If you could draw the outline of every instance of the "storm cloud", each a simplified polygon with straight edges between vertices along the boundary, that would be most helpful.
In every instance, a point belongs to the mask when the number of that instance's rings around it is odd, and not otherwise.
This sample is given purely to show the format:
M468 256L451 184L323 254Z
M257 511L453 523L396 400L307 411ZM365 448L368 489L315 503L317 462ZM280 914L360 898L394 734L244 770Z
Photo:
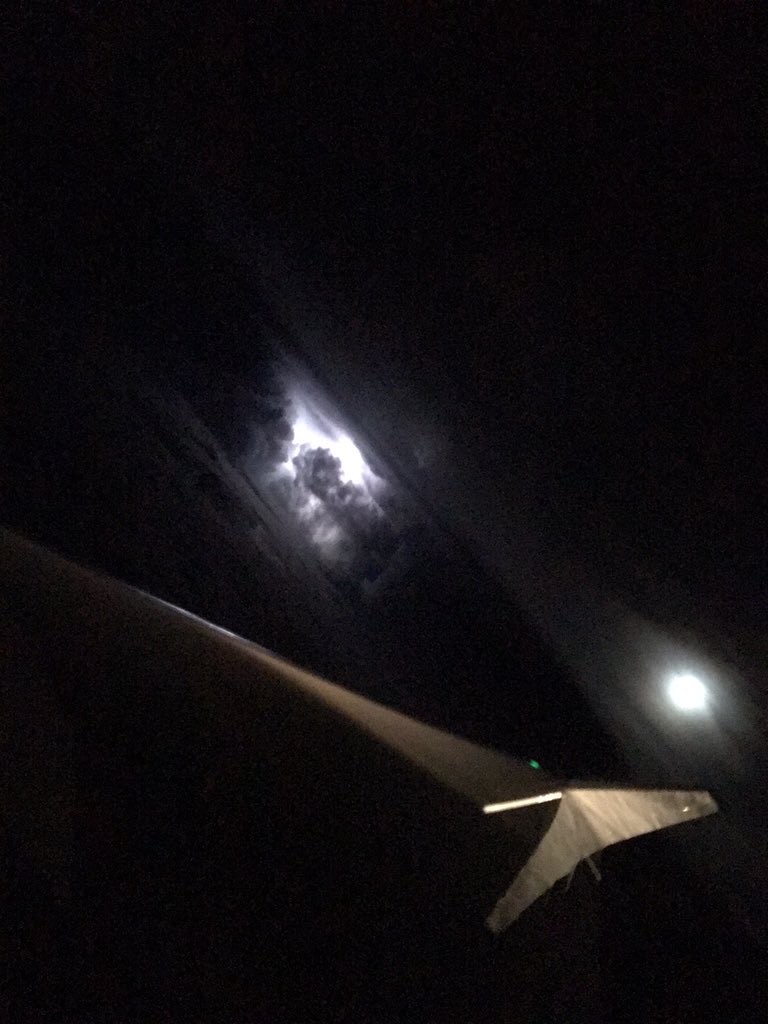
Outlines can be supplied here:
M312 537L323 548L328 556L346 565L348 571L367 578L378 574L394 549L396 538L391 524L385 513L366 486L344 479L342 460L327 449L303 445L292 461L295 472L293 483L294 501L302 516L308 523Z
M252 480L297 521L319 557L331 574L341 581L360 584L378 579L400 544L401 534L413 519L398 488L373 469L346 427L329 412L327 401L321 402L317 395L294 386L268 403L260 402L251 421L249 442L241 462Z

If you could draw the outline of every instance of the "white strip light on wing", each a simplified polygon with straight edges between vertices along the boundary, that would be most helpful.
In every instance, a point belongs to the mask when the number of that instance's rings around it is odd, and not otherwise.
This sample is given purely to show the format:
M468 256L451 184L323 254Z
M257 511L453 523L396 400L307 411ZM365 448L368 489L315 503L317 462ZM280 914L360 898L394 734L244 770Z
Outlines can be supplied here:
M538 804L549 802L560 799L563 795L562 791L557 791L531 797L485 805L482 810L486 814L498 813L504 811L518 809Z

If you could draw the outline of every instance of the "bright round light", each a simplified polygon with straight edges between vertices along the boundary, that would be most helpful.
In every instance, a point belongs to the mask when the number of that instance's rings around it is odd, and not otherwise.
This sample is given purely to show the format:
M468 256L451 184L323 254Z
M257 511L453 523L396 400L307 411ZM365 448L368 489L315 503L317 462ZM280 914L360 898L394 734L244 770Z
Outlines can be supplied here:
M697 711L702 710L706 707L709 696L707 689L700 679L692 674L680 674L673 677L670 681L668 691L670 699L675 706L681 710L690 711Z

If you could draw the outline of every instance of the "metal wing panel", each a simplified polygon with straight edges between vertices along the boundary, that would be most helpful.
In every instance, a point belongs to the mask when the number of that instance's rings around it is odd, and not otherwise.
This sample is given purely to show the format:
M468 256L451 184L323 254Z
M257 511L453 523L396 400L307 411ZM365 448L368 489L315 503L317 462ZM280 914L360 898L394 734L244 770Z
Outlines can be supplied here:
M718 809L709 792L692 791L575 788L564 790L557 812L550 828L510 887L497 903L487 920L488 927L495 933L501 932L513 922L540 896L574 869L580 861L615 843L713 813Z

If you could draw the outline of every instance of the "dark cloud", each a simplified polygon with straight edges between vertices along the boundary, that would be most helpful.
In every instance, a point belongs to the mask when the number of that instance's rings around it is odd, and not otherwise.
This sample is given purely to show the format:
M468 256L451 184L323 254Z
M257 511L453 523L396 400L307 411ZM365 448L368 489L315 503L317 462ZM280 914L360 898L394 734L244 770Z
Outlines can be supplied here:
M280 409L273 409L266 413L262 422L254 428L254 456L265 466L271 468L286 462L289 458L293 436L293 429L284 412Z
M271 402L259 400L252 407L247 435L238 456L246 472L255 479L259 480L289 460L293 435L293 429L285 411L284 404L278 401Z
M396 547L397 539L392 525L382 508L365 487L344 479L341 461L329 449L304 447L292 461L296 474L293 484L294 500L312 535L329 559L351 576L370 579L378 576Z
M362 489L343 482L341 460L333 455L328 449L312 449L305 447L292 461L296 471L296 482L298 486L304 487L322 501L343 505L357 497L362 498ZM356 496L355 491L359 492Z

